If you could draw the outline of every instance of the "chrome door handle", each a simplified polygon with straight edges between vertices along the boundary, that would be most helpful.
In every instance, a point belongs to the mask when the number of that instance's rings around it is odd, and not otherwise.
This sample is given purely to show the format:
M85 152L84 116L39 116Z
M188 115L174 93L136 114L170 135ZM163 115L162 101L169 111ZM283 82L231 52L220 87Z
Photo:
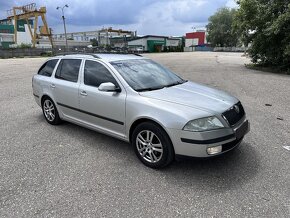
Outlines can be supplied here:
M51 88L55 88L56 87L55 84L51 84L50 86Z
M86 90L85 92L84 90L80 92L80 95L85 96L87 96Z

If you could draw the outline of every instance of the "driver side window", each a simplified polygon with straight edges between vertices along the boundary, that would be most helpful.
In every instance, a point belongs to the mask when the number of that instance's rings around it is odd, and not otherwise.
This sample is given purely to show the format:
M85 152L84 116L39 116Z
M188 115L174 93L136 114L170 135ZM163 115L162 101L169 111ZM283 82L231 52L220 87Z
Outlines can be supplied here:
M111 74L107 68L102 64L94 61L87 60L85 63L84 72L84 84L87 85L97 87L102 83L109 82L111 82L117 86L119 86L116 84L118 84L115 79Z

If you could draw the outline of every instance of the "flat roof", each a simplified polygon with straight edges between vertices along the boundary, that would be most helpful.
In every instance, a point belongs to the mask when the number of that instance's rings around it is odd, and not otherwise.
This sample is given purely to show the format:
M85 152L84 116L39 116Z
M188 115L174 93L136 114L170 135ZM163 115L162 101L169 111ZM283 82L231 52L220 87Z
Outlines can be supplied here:
M136 37L136 38L129 41L133 41L145 38L151 38L149 37L156 38L162 38L170 40L181 40L176 38L176 37L163 36L151 35L147 35L140 37Z

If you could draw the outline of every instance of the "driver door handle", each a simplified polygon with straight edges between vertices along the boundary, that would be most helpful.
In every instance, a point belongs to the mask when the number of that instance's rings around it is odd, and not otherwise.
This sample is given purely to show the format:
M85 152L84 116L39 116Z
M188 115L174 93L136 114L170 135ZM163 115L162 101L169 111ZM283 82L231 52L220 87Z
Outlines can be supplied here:
M51 88L55 88L56 87L55 84L51 84L50 86Z
M80 95L85 96L87 96L86 90L85 92L83 89L80 93Z

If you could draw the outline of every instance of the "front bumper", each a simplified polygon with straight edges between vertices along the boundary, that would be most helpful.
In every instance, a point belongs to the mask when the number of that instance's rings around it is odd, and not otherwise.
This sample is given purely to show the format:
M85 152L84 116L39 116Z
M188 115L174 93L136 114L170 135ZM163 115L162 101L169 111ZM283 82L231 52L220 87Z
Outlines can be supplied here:
M194 132L172 129L167 129L168 132L172 140L176 155L188 156L195 157L209 157L222 154L238 146L242 142L243 138L250 130L250 123L244 118L236 125L232 128L228 128L208 131L200 132ZM207 152L207 148L213 147L222 145L222 150L219 154L209 155Z

